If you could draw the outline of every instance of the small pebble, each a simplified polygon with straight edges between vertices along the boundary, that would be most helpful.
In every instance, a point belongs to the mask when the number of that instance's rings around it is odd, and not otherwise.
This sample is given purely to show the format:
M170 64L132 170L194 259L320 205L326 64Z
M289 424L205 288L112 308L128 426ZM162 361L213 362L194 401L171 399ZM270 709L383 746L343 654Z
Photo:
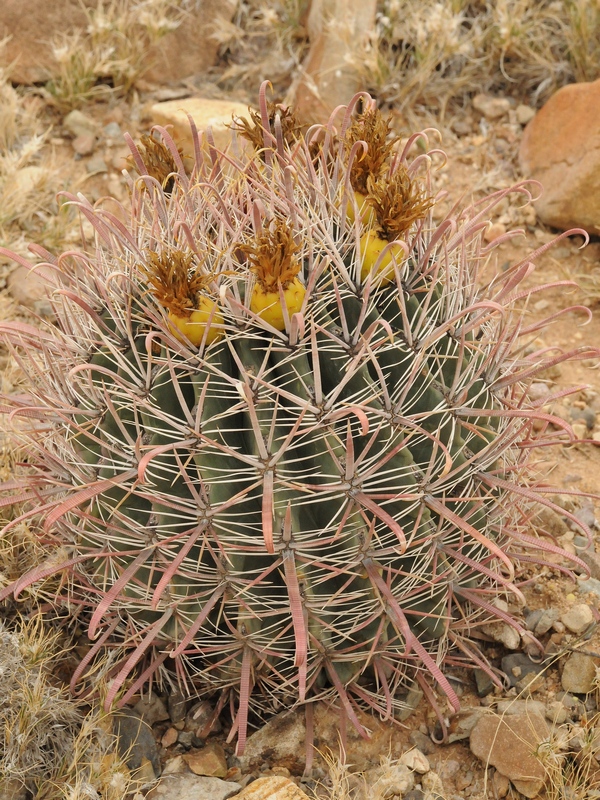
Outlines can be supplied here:
M494 241L499 238L506 233L506 226L499 222L490 224L484 233L484 240L489 243Z
M98 127L94 119L78 110L74 110L65 116L63 123L63 127L75 137L86 134L94 134Z
M86 171L90 174L106 173L108 170L103 156L99 155L96 155L89 160L86 165Z
M74 151L77 155L83 156L87 156L92 154L94 150L96 141L94 134L82 134L74 138L71 144Z
M591 608L586 604L580 603L573 606L566 612L561 615L561 620L567 629L573 633L579 634L586 630L593 621L594 617Z
M271 770L272 775L285 777L289 778L291 774L289 769L283 766L273 766Z
M473 99L473 107L481 113L487 120L495 120L506 115L511 107L509 99L482 94L478 94Z
M554 724L562 724L567 721L568 714L565 705L559 701L554 701L549 703L546 709L545 714L546 718Z
M425 755L417 749L415 748L402 754L399 760L399 762L418 774L426 774L430 769L429 762Z
M122 134L121 128L117 122L111 122L104 126L103 131L107 138L113 138L111 139L121 138Z
M523 104L519 104L516 108L515 112L517 121L520 125L524 126L528 124L533 118L536 114L536 110L530 106Z
M412 731L409 736L409 740L410 744L419 749L424 755L430 755L435 752L435 746L430 737L421 731Z
M163 735L161 739L161 743L164 748L167 748L176 743L178 738L178 731L173 727L169 727Z

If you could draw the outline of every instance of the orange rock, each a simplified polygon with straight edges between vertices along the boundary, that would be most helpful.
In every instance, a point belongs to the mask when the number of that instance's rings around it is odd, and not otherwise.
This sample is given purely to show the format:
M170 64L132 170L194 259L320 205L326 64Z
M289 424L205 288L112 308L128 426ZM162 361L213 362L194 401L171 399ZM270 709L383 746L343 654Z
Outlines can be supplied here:
M581 227L598 236L600 229L600 79L594 82L568 85L556 92L525 128L519 155L520 164L524 177L537 179L543 186L543 194L535 204L537 214L544 223L565 230L571 227Z
M540 743L549 737L550 731L545 719L535 711L519 714L499 716L493 714L483 715L472 730L470 740L470 748L473 754L487 765L492 765L512 782L516 789L529 798L534 798L539 794L547 776L543 763L535 754Z
M200 750L187 754L184 758L190 769L194 774L205 776L223 778L227 775L228 770L225 753L221 745L215 742L210 742L208 745Z

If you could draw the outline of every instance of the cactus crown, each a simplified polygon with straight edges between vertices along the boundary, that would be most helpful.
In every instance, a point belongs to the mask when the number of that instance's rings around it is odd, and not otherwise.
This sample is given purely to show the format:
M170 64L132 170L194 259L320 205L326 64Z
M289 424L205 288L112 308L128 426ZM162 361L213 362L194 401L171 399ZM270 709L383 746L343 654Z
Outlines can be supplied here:
M285 289L296 276L300 269L300 264L294 257L298 250L288 221L281 219L275 219L270 225L257 234L254 240L238 246L240 250L246 255L250 269L256 276L258 282L267 292L277 291L278 285Z
M189 317L198 304L198 295L210 281L211 277L201 274L195 265L196 260L193 253L175 249L159 252L146 250L144 259L140 264L140 270L146 277L150 290L161 305L179 316Z
M267 104L263 88L259 112L240 131L258 147L254 157L220 152L197 141L191 171L166 130L157 129L163 144L130 145L138 176L131 179L131 225L79 197L69 196L97 231L95 251L55 257L36 248L57 277L50 283L58 324L43 331L20 324L2 326L5 336L31 378L31 396L6 399L31 455L32 468L17 499L29 504L15 522L35 518L56 551L48 563L19 578L3 596L63 572L70 578L48 595L54 604L78 605L94 644L73 677L77 683L102 647L121 645L107 702L125 702L153 676L195 691L220 693L220 709L230 699L241 750L250 714L319 698L333 703L366 736L356 709L370 706L389 719L402 710L407 687L414 681L438 709L436 690L456 709L458 700L445 671L478 665L491 671L479 642L490 620L525 630L496 600L524 601L518 584L528 563L560 551L543 532L530 530L531 504L552 502L531 481L526 454L549 441L549 418L528 401L527 384L556 356L523 350L519 342L544 325L527 325L513 308L534 254L495 277L482 293L477 287L477 271L493 246L483 242L486 215L512 191L529 198L527 183L498 193L434 223L433 150L410 158L413 136L402 149L369 99L356 97L341 118L300 137L290 114ZM47 434L40 438L37 417L46 421Z

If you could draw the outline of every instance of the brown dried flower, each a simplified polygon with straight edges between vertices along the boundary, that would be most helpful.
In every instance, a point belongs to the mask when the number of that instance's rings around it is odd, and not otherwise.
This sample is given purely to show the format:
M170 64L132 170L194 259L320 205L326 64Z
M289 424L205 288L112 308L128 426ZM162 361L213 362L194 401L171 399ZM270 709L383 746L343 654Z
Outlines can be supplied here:
M301 127L292 110L274 102L269 102L267 106L269 123L269 128L273 131L276 117L278 117L281 125L282 135L284 142L291 144L301 136ZM250 142L256 150L264 149L264 130L260 113L249 109L250 120L240 116L234 120L230 129L237 131Z
M299 248L294 241L292 231L288 222L282 219L277 219L269 227L265 227L261 233L251 242L241 245L239 249L247 256L251 270L255 273L260 284L265 291L276 291L280 284L284 290L298 274L300 267L299 263L294 257Z
M390 137L391 131L391 122L389 118L385 119L378 109L369 109L357 117L346 133L344 146L348 154L356 142L363 141L368 145L368 151L354 158L350 173L350 179L353 190L367 195L369 179L377 181L386 167L390 155L399 137Z
M156 179L161 185L165 193L169 194L173 191L174 179L173 173L178 171L177 165L169 148L162 142L147 134L143 134L141 138L138 149L150 176ZM139 172L134 160L130 155L127 160L130 166L134 169ZM178 148L180 155L183 156L182 151Z
M434 203L433 198L427 197L417 181L410 177L405 167L401 165L395 171L391 177L369 178L367 188L369 204L374 209L377 221L377 228L382 237L391 241L401 238L409 229L414 222L423 218Z
M188 318L197 307L197 296L210 280L210 276L199 273L194 263L194 257L192 253L179 250L168 250L159 253L148 249L146 263L141 265L141 269L145 274L153 294L160 304L178 316Z

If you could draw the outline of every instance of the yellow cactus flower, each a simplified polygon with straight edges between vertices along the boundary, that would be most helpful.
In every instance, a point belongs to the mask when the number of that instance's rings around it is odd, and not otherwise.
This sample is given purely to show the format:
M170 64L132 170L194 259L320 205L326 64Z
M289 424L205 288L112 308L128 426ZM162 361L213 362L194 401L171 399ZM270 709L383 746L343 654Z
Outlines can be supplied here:
M375 278L375 282L382 287L395 280L395 272L394 265L401 265L405 257L404 250L400 244L390 244L387 240L380 237L376 231L370 229L360 238L360 250L362 259L361 270L361 278L363 282L374 268L384 249L388 248L378 264Z
M181 334L195 346L199 347L203 340L209 344L221 337L224 332L222 328L223 322L223 317L215 301L204 296L197 300L198 308L194 310L187 316L178 315L172 311L168 311L168 317L172 330L176 335Z
M285 329L285 318L281 302L279 291L267 291L258 281L254 286L250 303L250 309L273 327L280 331ZM283 290L285 304L289 318L300 310L307 290L296 276Z
M362 224L369 229L373 228L376 224L376 217L375 212L369 201L368 196L355 190L353 194ZM353 224L356 218L355 213L355 207L353 203L349 201L347 208L347 218L350 224Z
M223 317L215 301L204 293L214 276L208 273L204 273L196 266L194 254L176 249L166 249L162 252L147 251L145 263L140 265L147 278L151 292L159 302L169 312L167 314L171 329L180 340L184 338L197 347L202 343L207 325L210 325L205 340L208 345L223 334Z
M246 254L250 267L256 278L250 299L250 310L278 330L285 330L285 313L282 306L282 293L288 317L301 310L306 292L305 288L297 276L300 269L300 262L294 257L297 249L289 223L282 219L278 219L260 233L253 242L242 245L240 249Z

